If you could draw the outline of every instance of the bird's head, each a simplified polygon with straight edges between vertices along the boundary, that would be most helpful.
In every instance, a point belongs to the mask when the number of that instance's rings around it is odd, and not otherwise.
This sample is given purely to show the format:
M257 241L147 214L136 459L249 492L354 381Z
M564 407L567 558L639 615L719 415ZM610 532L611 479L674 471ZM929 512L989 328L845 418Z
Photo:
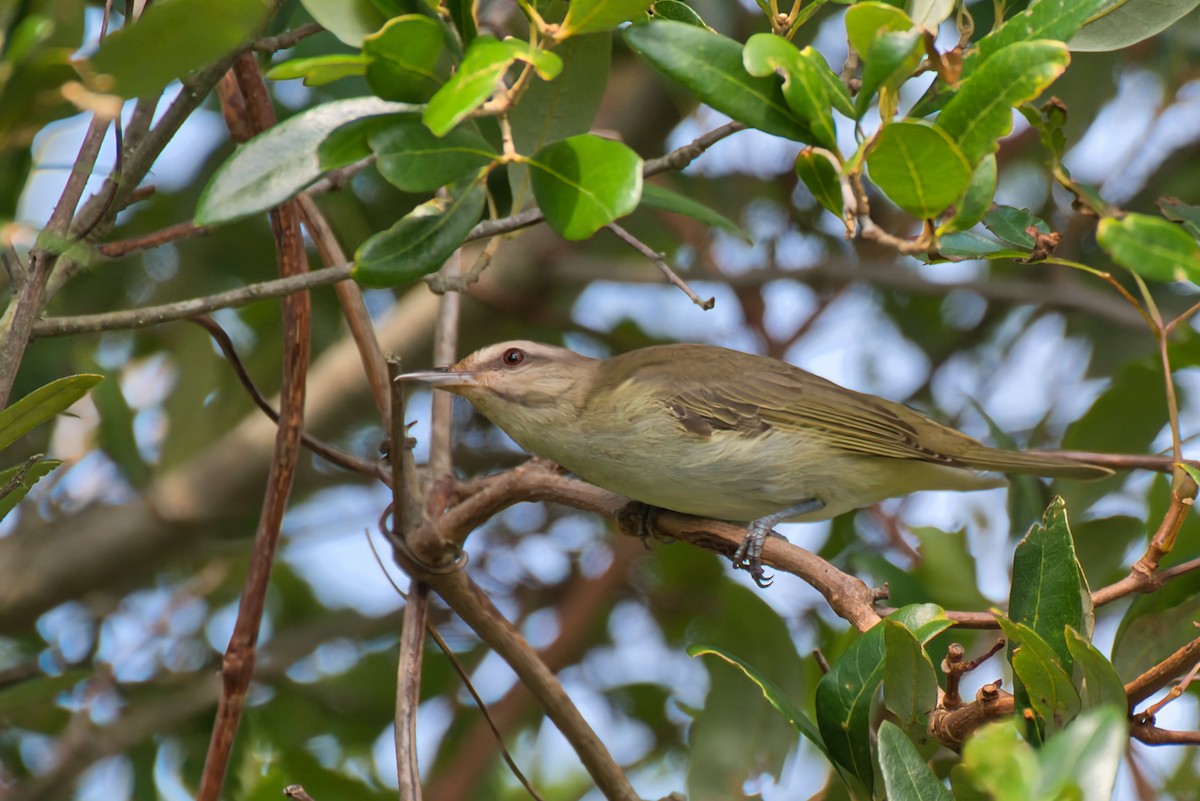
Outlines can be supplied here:
M486 347L447 367L401 375L400 380L417 380L464 397L485 415L506 429L520 418L525 422L540 418L548 422L558 414L573 412L584 396L597 361L566 349L530 341L510 341Z

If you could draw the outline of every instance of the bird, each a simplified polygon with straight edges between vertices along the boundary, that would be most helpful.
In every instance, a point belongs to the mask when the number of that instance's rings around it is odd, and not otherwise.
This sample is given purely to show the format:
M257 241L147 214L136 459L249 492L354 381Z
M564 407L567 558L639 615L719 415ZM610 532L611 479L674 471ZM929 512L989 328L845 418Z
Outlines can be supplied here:
M399 375L463 397L525 450L556 463L585 481L652 508L746 524L749 531L732 559L735 567L746 569L761 587L770 582L761 565L762 544L777 523L826 520L882 500L924 490L969 491L1007 486L1003 474L1025 474L1072 479L1099 479L1113 471L1054 452L1026 452L992 448L901 403L851 390L780 360L710 345L681 343L649 346L606 358L592 358L561 347L523 340L488 345L450 366Z

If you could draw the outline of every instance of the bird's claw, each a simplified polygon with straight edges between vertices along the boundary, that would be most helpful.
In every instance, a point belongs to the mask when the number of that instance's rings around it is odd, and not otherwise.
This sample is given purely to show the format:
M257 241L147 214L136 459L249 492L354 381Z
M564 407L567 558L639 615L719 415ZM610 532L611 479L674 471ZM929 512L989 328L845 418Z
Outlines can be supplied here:
M770 586L773 581L773 576L766 574L762 565L762 553L766 537L774 532L752 523L746 536L739 545L732 559L734 569L744 569L748 571L756 585L763 589Z
M675 538L659 532L657 526L657 518L660 508L635 501L626 505L619 513L619 523L626 532L635 534L639 539L646 550L650 550L650 540L656 540L667 543L674 542Z

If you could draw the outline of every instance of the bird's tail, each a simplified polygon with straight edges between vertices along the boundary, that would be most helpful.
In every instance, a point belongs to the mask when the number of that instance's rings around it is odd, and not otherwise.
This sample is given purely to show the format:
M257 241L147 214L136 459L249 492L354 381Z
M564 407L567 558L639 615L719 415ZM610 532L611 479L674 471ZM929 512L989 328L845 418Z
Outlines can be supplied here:
M1091 463L1077 457L1055 452L1025 452L997 449L982 446L958 457L962 462L975 469L1013 474L1025 474L1069 479L1090 480L1098 479L1113 475L1114 471L1110 468Z

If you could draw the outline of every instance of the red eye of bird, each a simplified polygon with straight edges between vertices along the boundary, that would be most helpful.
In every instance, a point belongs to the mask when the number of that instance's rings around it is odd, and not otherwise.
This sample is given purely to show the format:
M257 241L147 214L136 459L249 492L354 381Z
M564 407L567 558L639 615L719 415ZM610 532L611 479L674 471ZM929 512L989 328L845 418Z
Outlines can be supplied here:
M502 361L505 366L515 366L521 364L525 359L526 355L524 351L518 348L510 348L503 353Z

